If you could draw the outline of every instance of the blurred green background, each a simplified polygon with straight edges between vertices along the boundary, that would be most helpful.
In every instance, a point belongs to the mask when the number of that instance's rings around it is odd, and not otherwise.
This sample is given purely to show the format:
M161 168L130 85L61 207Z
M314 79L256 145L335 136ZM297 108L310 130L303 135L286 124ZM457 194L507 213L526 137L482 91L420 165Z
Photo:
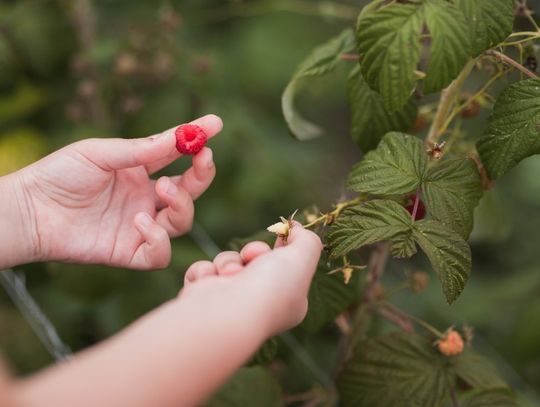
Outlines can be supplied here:
M9 173L64 145L88 137L144 137L207 113L216 113L224 119L224 133L211 141L219 173L212 187L197 203L195 234L174 240L172 265L165 271L143 273L96 266L41 264L18 267L25 272L29 290L57 328L63 340L76 352L116 333L139 316L178 294L185 269L194 261L206 258L212 247L200 241L209 236L220 248L227 248L232 238L250 235L276 221L277 217L314 203L324 209L344 195L344 176L361 154L349 137L349 114L346 103L345 75L355 62L348 62L329 79L311 82L299 100L302 110L329 129L327 137L303 144L290 137L279 109L281 93L301 60L314 47L353 23L365 1L220 1L216 0L154 1L110 0L0 1L0 175ZM474 274L462 297L452 308L446 305L437 282L433 278L427 291L416 296L406 292L395 294L394 301L444 331L449 325L466 323L475 327L477 348L500 366L509 382L533 401L540 390L540 203L540 159L533 156L504 178L480 205L473 235ZM0 290L0 351L17 374L29 374L53 362L6 294ZM321 380L319 375L285 344L280 344L281 363L275 368L287 394L305 391ZM330 373L339 338L336 327L329 327L317 335L307 335L300 327L293 335L322 371ZM414 263L391 262L386 278L390 288L404 279L403 268L423 269L422 258ZM472 138L480 132L488 114L483 114L474 124L464 126ZM184 157L163 173L179 174L191 163ZM385 329L383 322L372 329Z

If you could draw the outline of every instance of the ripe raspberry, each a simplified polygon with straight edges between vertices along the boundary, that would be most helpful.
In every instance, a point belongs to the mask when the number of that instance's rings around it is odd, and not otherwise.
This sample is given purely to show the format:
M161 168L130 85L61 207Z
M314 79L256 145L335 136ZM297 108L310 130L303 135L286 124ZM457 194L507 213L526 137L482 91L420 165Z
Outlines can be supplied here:
M206 143L208 138L204 131L199 126L190 124L185 124L178 127L175 132L176 138L176 147L179 152L183 154L194 155L198 153L202 149Z
M460 334L456 331L452 329L449 329L444 337L438 341L437 340L437 345L439 352L446 356L454 356L459 354L463 352L464 346L464 342Z
M426 208L423 202L420 198L418 198L419 200L415 218L415 221L424 219L426 214ZM414 211L416 196L411 196L413 197L410 197L405 206L405 209L412 215Z

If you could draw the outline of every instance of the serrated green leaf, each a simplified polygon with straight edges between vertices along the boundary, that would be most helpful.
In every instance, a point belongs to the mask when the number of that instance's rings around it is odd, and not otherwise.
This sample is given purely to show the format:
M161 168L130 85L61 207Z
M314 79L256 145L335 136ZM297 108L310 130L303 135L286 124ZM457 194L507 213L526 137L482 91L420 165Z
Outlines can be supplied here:
M470 248L466 242L455 232L436 220L423 220L414 223L414 238L430 260L433 268L438 275L445 295L448 303L452 303L460 294L463 290L468 279L471 269L471 253Z
M457 77L469 59L470 50L469 41L469 28L462 12L453 4L445 0L426 0L424 4L425 21L432 38L431 45L430 60L428 66L424 83L424 93L428 94L438 91L442 89L451 83L453 79Z
M473 388L487 389L496 388L507 388L508 386L501 378L499 373L494 365L486 358L471 350L468 349L452 359L453 370L459 378Z
M382 98L379 94L371 89L362 76L358 65L351 73L348 80L348 87L349 103L351 110L351 128L352 136L363 152L367 152L377 147L382 137L389 131L405 131L411 128L414 124L417 113L417 107L412 99L401 109L390 113L384 106Z
M319 267L311 284L308 296L308 312L304 320L301 325L306 331L314 333L319 331L330 323L359 297L360 289L359 290L360 273L354 273L349 284L345 284L341 275L337 274L328 275L328 270L323 267Z
M416 334L410 333L395 333L388 335L369 339L359 344L354 355L347 363L338 380L338 387L341 404L346 407L378 407L401 406L413 407L430 406L439 406L447 394L448 387L454 380L454 375L448 368L446 360L435 351L429 340Z
M540 80L530 79L512 84L502 92L497 100L492 114L489 120L488 128L485 134L477 143L477 148L483 163L491 179L496 179L503 175L515 166L522 160L532 155L540 154Z
M471 159L450 159L444 160L429 169L422 185L422 196L431 216L442 223L448 225L465 239L469 236L473 226L473 219L474 209L478 204L482 194L481 179L476 165Z
M302 117L294 106L294 98L301 80L309 77L324 75L334 70L340 61L340 54L351 52L355 49L355 43L354 34L351 29L347 29L336 37L316 48L312 52L301 65L292 79L287 86L282 96L282 111L291 133L300 140L309 140L323 135L323 129Z
M278 407L283 405L280 388L278 384L269 371L262 367L249 367L240 369L210 400L203 404L206 407L240 407L249 406L272 407Z
M405 245L405 241L410 234L412 226L412 220L410 215L404 207L393 201L387 200L373 200L346 210L338 219L338 220L333 226L328 236L329 242L332 249L331 255L333 258L342 256L353 250L357 249L365 245L383 241L387 241L398 242L398 247L403 248L402 251L406 252Z
M486 50L494 47L503 41L512 33L514 18L514 10L515 4L514 0L457 0L456 4L462 11L466 17L471 28L471 50L474 57Z
M405 195L416 191L422 180L427 169L427 158L422 141L415 137L401 133L393 132L384 136L377 149L368 153L363 160L353 167L347 183L348 188L358 192L376 195Z
M506 388L499 389L495 388L496 389L491 389L472 392L467 398L463 407L519 407L515 394Z
M359 49L361 56L361 70L364 77L371 88L381 94L384 105L391 111L399 110L407 103L415 87L416 79L414 72L420 60L420 37L422 26L422 8L417 4L404 4L396 3L362 15L359 19L357 28Z

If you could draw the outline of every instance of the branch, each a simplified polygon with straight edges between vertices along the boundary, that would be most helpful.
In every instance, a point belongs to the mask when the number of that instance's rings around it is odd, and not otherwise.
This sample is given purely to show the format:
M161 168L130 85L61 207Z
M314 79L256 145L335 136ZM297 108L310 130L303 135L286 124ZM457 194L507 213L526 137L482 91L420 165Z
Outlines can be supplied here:
M441 129L442 129L454 105L462 87L476 63L476 59L472 59L465 66L459 75L447 88L442 91L439 105L426 140L427 147L430 147L438 141L442 133Z
M499 60L510 65L515 68L522 72L530 78L535 79L540 79L540 77L533 72L522 65L518 62L506 55L500 52L495 50L490 50L487 54L495 57Z

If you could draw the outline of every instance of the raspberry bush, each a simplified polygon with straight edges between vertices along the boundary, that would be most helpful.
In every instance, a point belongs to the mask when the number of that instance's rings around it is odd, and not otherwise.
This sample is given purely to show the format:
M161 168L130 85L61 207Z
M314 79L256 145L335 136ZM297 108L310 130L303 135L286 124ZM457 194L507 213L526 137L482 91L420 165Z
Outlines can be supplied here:
M295 108L294 98L303 84L340 68L348 69L348 98L351 114L350 134L364 154L345 181L350 196L337 202L331 212L304 209L304 225L320 234L327 249L310 291L310 309L302 327L309 332L318 332L334 320L344 336L335 357L337 388L328 390L317 400L323 405L384 407L393 406L518 406L516 395L487 358L476 352L471 327L448 328L444 333L390 302L391 295L380 281L388 262L398 267L408 267L406 259L426 256L449 305L457 301L471 278L472 260L468 239L474 226L474 212L486 191L496 187L497 180L528 156L540 153L540 80L535 73L534 41L540 38L540 30L525 2L510 0L374 0L362 9L355 28L346 28L342 33L313 50L298 69L282 96L283 113L291 133L303 142L323 135L328 131L305 117ZM409 273L402 287L411 288L411 296L425 288L427 276L423 273ZM373 327L382 318L398 328L384 334L372 335ZM466 132L465 120L484 126L483 112L490 112L484 131ZM516 15L520 26L529 25L528 31L513 31ZM470 82L478 83L479 77L482 85L470 93Z

